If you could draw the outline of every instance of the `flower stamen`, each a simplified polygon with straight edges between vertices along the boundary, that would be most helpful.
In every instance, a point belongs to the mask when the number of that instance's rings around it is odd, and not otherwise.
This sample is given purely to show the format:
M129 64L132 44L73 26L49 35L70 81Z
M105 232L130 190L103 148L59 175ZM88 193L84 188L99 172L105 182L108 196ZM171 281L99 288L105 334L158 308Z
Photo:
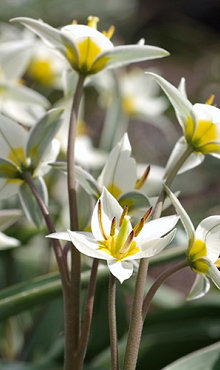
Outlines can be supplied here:
M137 237L143 228L145 223L151 214L152 212L152 207L149 208L149 209L141 219L135 226L133 229L134 231L134 236Z
M109 31L104 31L102 32L104 35L105 36L109 39L111 39L111 38L113 35L115 31L115 26L113 25L111 25L109 29L107 30Z
M101 200L99 200L98 203L98 215L99 227L102 235L105 240L109 239L108 238L106 235L105 231L104 230L102 219L102 207Z
M115 216L112 220L110 234L110 236L114 236L115 235L116 227L116 218Z
M205 104L209 105L213 105L212 104L215 98L215 96L213 93L207 100Z
M99 22L99 18L96 16L90 16L87 18L88 22L88 26L97 30L97 23Z
M119 227L121 227L124 220L125 216L127 216L128 212L128 206L127 205L125 206L120 219L119 222Z
M124 244L120 250L119 251L120 254L125 254L128 250L130 247L135 235L134 230L132 230L128 236Z
M135 185L134 189L138 189L137 190L141 189L141 188L144 184L146 181L150 171L150 166L148 166L143 174L140 179L138 179Z

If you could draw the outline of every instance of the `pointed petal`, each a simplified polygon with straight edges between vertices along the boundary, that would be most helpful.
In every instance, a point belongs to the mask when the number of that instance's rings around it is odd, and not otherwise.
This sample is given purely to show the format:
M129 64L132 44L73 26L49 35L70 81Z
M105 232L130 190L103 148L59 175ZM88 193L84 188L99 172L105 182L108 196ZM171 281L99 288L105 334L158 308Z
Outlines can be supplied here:
M181 95L185 97L187 99L186 84L185 78L182 77L179 84L178 89L180 91Z
M137 237L136 240L138 243L142 243L142 239L148 241L152 239L159 238L172 230L175 226L179 219L179 215L173 215L171 216L162 217L160 218L152 221L146 222L146 223L140 233Z
M26 17L19 17L9 20L12 22L19 22L21 23L32 31L40 37L50 46L56 46L62 44L62 41L61 32L40 20L37 20Z
M197 274L195 280L187 298L187 300L191 300L200 298L207 294L210 288L210 284L209 280L204 276L206 275Z
M216 266L210 261L209 266L209 270L207 274L206 275L211 279L218 289L220 289L220 272Z
M36 170L34 172L34 176L37 177L41 176L42 178L50 169L51 171L51 163L55 161L59 153L60 147L60 143L57 139L53 139L51 143L48 147L40 161L38 166Z
M12 152L14 148L25 148L25 146L27 138L27 133L25 129L9 118L4 116L0 114L0 157L4 158L8 158L8 155Z
M177 142L175 145L173 150L170 156L166 166L164 178L168 178L167 177L170 173L177 162L181 156L182 156L186 149L186 145L185 142L184 137L181 137ZM193 168L201 164L205 157L203 154L199 153L195 153L193 152L187 159L183 165L181 167L178 172L178 174L180 174Z
M46 234L46 238L51 238L61 240L71 241L71 239L67 231L65 232L58 232L47 235Z
M94 62L92 69L96 69L96 64L98 64L101 59L104 58L108 59L107 63L106 63L105 67L112 68L123 66L127 65L134 62L138 62L148 60L164 57L170 54L165 50L154 46L144 45L140 45L136 44L138 45L133 45L117 46L112 49L102 53L101 53Z
M165 236L165 237L157 239L146 240L142 240L138 243L138 247L142 250L136 254L132 256L127 258L126 260L135 259L146 258L151 257L161 252L173 239L175 235L176 231L176 229L175 229Z
M123 211L122 207L121 207L117 201L108 191L104 186L102 194L100 198L102 206L102 220L105 233L108 235L110 234L112 220L115 216L117 222L116 229L118 232L119 228L118 224ZM96 240L103 240L103 236L100 230L99 224L98 213L98 202L97 202L93 212L91 223L91 226L93 234ZM132 230L130 226L129 231Z
M12 161L6 160L2 158L0 158L0 178L11 179L16 179L18 178L20 174L17 168L13 163Z
M52 109L45 114L43 118L40 119L36 125L32 127L31 131L29 133L27 145L26 150L26 155L31 158L31 163L35 169L45 153L48 149L48 147L58 131L62 123L62 119L61 114L62 116L63 110L61 109Z
M1 231L9 227L10 226L19 219L22 215L22 211L18 209L8 209L4 210L0 210L0 229Z
M0 250L4 250L12 248L17 247L20 245L20 241L14 238L10 237L6 235L1 232L0 233Z
M74 232L70 230L67 230L69 234L71 240L73 244L77 249L80 252L90 257L95 258L106 260L112 259L112 256L98 249L99 244L94 238L78 232Z
M134 159L130 157L131 153L131 148L127 133L125 133L122 139L118 143L112 150L104 167L102 172L97 181L100 187L104 186L117 198L120 194L128 191L134 188L137 179L136 172L136 163Z
M128 206L129 215L134 212L138 210L150 208L151 205L149 199L143 194L139 191L138 190L135 190L128 192L120 196L119 195L118 201L122 208L123 208L126 206Z
M29 185L26 183L22 183L19 190L19 196L22 206L27 218L35 224L38 228L41 226L43 219L42 213L36 200L30 189ZM39 177L40 178L37 178L33 179L35 185L43 201L47 206L48 203L48 197L47 188L45 183L43 179Z
M146 72L150 75L157 81L168 97L175 110L178 119L183 129L184 132L185 130L187 120L189 117L193 119L194 122L194 118L193 113L192 111L193 107L191 103L189 101L180 91L162 77L153 73Z
M191 245L194 242L195 238L195 230L191 220L179 201L176 197L171 191L170 189L165 186L165 190L171 201L176 210L176 211L179 215L182 223L185 229L189 239Z
M20 186L22 182L19 181L15 182L8 182L8 180L2 179L0 179L0 200L5 199L14 195L18 193Z
M120 281L121 285L124 281L125 280L130 278L133 272L133 266L132 262L123 262L115 260L109 260L107 261L110 272Z
M207 252L207 256L212 262L216 261L220 253L219 234L220 236L220 216L212 216L203 220L198 226L196 230L196 239L202 240L206 244Z

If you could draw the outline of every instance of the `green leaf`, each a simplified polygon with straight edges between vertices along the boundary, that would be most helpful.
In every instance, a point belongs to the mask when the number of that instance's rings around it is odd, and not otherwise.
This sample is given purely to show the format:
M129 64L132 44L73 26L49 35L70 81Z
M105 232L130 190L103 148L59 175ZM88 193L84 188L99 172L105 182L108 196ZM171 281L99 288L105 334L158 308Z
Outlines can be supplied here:
M167 366L162 370L186 370L190 369L197 370L218 370L220 367L220 342L202 349L184 357L179 360L176 361L172 364Z
M61 109L52 109L46 113L30 131L27 143L26 152L26 156L31 158L31 165L36 168L43 156L51 142L57 133L62 123L61 114L62 116L63 110Z
M43 217L41 211L37 202L28 184L27 183L23 183L20 187L19 191L19 195L22 206L26 215L28 219L34 223L38 228L42 225ZM36 187L45 205L46 204L47 206L48 200L47 188L43 178L38 177L40 178L37 178L33 179L34 184Z
M62 295L62 288L60 280L60 277L58 273L53 273L40 277L39 277L27 282L15 285L9 288L5 289L0 292L0 321L4 320L11 316L16 315L25 310L27 310L45 303L49 301ZM98 281L105 280L109 275L109 271L107 267L100 266L98 270ZM90 271L86 271L81 273L82 283L82 289L87 287L90 276Z

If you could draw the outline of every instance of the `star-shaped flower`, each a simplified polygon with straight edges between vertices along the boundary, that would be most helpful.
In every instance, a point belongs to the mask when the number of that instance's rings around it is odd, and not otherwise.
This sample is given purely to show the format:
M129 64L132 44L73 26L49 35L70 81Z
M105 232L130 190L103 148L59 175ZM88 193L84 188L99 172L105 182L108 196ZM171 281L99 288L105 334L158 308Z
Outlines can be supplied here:
M192 149L192 153L181 168L179 173L183 172L196 166L202 162L205 154L210 154L220 159L220 111L217 107L210 105L211 101L206 104L199 104L199 103L192 105L183 92L172 85L163 78L155 74L150 73L159 84L168 97L175 110L177 118L182 128L184 136L179 139L169 159L166 170L166 176L168 175L178 160L186 149L186 146Z
M166 191L178 214L187 233L189 242L188 243L188 247L186 252L190 267L199 275L197 277L189 295L188 299L195 299L201 297L207 293L210 287L208 276L220 290L220 272L217 267L220 267L220 261L219 257L220 251L220 216L211 216L201 221L195 231L195 229L188 215L174 194L166 187Z
M132 276L133 270L132 260L150 257L162 251L172 240L176 230L172 230L178 221L178 216L169 216L145 223L151 213L151 209L149 209L142 219L132 228L130 218L127 214L126 206L123 211L123 209L112 195L104 188L102 194L95 207L93 213L91 225L92 233L88 233L74 232L68 229L67 233L55 233L48 236L51 238L70 240L80 252L90 257L106 260L109 268L111 272L121 283Z
M41 37L44 42L49 46L56 49L63 57L67 59L71 67L76 71L86 75L89 75L97 73L105 68L112 68L128 64L134 62L142 61L162 57L169 55L167 51L157 47L140 44L124 46L114 46L109 38L113 32L102 33L98 31L96 25L98 21L98 17L89 17L89 21L88 25L74 24L63 27L59 30L52 27L44 22L24 17L19 17L11 20L13 21L20 22Z

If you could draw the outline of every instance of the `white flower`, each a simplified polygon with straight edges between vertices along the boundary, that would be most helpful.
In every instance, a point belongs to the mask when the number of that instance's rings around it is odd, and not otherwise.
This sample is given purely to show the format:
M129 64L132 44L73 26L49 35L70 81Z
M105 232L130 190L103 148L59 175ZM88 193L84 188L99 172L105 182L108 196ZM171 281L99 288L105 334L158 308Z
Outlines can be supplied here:
M109 268L111 272L121 283L132 276L133 270L132 260L137 259L150 257L162 251L172 240L176 230L172 230L178 221L178 216L174 215L151 221L145 224L145 222L150 215L151 208L133 229L129 218L126 214L126 207L124 210L110 193L104 187L103 192L94 209L91 223L92 233L86 233L74 232L68 229L68 233L57 233L49 235L49 237L59 239L70 240L80 252L90 257L106 260Z
M220 266L220 262L219 258L220 250L220 216L211 216L201 221L195 231L195 229L188 215L174 194L166 187L166 191L179 215L188 236L189 240L188 248L186 252L190 267L199 275L196 279L188 298L193 299L201 297L206 294L209 289L210 285L209 281L207 277L211 279L220 290L220 271L216 268Z
M204 154L210 154L220 159L220 110L214 106L210 105L211 101L206 104L194 104L193 106L187 98L181 85L179 89L177 89L163 78L153 73L149 73L160 85L168 97L175 110L179 122L182 128L184 136L179 139L171 155L167 165L166 176L167 176L177 161L186 149L186 145L192 149L192 153L181 168L179 173L183 172L200 164L204 159Z
M107 34L109 33L103 34L96 29L96 23L98 22L98 18L94 17L90 17L88 26L75 24L69 25L61 28L60 30L56 29L41 21L36 20L29 18L21 17L11 20L13 21L20 22L37 34L49 46L56 49L63 57L67 59L72 68L77 71L86 75L90 75L98 72L105 68L113 68L134 62L152 59L166 56L170 53L162 49L153 46L143 45L114 46L108 37L112 35Z

